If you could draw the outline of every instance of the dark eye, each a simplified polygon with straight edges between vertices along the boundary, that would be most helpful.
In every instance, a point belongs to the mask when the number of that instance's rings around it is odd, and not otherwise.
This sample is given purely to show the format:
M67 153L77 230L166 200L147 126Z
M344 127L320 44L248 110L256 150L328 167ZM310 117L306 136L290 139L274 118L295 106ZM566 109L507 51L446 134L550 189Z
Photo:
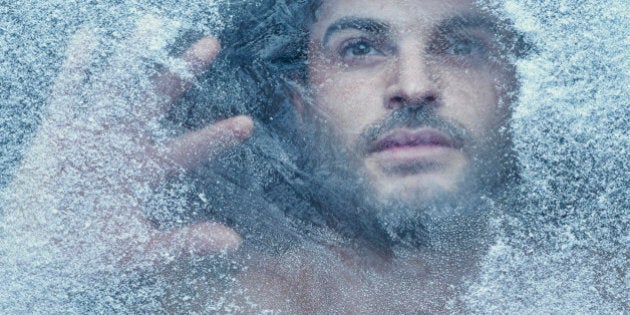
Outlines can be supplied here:
M444 53L452 55L463 56L470 55L481 56L485 54L487 50L485 44L484 44L478 40L467 38L455 38L453 39L449 39L447 44L443 51Z
M368 55L372 53L373 53L374 49L370 44L364 42L361 42L354 44L347 48L346 49L346 54L350 54L354 56L361 56Z
M339 53L343 61L347 63L353 63L351 62L362 60L371 56L377 56L382 55L381 49L376 48L378 47L368 40L361 39L359 40L352 40L345 43L341 48Z

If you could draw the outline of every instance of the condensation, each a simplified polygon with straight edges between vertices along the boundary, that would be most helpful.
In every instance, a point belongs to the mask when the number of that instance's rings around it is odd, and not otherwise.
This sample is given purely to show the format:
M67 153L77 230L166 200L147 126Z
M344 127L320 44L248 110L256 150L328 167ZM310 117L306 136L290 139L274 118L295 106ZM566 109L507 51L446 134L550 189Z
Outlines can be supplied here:
M470 280L461 298L468 313L620 314L630 312L630 200L627 192L630 185L629 88L628 27L630 7L624 1L510 0L492 6L497 13L510 19L532 45L532 53L517 63L521 89L512 124L523 184L512 197L519 208L503 213L491 221L497 237L481 262L481 276ZM71 36L86 25L93 27L100 40L91 76L117 77L115 88L141 91L146 82L129 79L128 74L149 74L156 69L129 61L123 74L100 63L113 57L132 29L149 14L169 19L163 34L153 35L153 49L146 58L176 70L178 66L172 58L175 39L191 35L182 30L194 30L193 34L218 34L232 17L220 15L220 4L198 1L93 1L89 2L0 0L0 188L3 193L0 202L0 309L7 314L36 313L46 314L91 313L184 312L198 310L186 302L204 294L213 300L204 310L231 313L247 309L246 292L232 292L230 271L243 257L219 254L194 261L195 266L211 266L213 278L181 269L168 270L165 277L154 278L135 271L120 273L115 266L96 259L104 249L85 247L81 253L69 252L46 237L47 232L63 237L85 230L85 238L79 246L103 241L90 233L90 224L101 222L93 202L137 202L131 199L111 200L88 194L83 200L58 200L56 196L73 196L86 187L98 187L100 178L91 178L79 173L62 178L20 178L21 189L12 189L25 151L40 157L32 166L46 174L48 148L38 146L35 135L46 115L66 115L63 109L50 113L47 105ZM153 187L137 186L139 198L153 199L156 221L179 223L199 218L187 214L188 201L170 197L194 195L195 203L207 203L214 188L202 193L182 184L185 178L149 198ZM40 186L56 185L52 199L21 206L29 207L26 213L15 206L16 194L37 194ZM99 110L129 99L113 100L106 94L92 95L90 107L81 109L76 118L99 117ZM217 95L234 103L247 102L243 86L219 85ZM120 118L130 114L123 106L113 106L121 111L104 113L104 119ZM134 139L115 138L113 148L126 151ZM272 228L286 225L281 217L253 218L267 222ZM55 206L66 202L82 210L70 215ZM183 131L171 127L168 132L156 131L155 138L177 135ZM269 165L259 165L254 176L264 177ZM27 229L32 222L47 226L44 230ZM69 133L65 140L91 142ZM274 149L275 138L257 147ZM114 163L110 171L117 175L122 166ZM180 279L180 287L169 287L173 279ZM134 177L132 166L123 176ZM235 196L227 193L219 204ZM254 196L249 202L267 202ZM173 112L175 122L182 114ZM176 299L167 299L178 290ZM138 97L133 92L123 97ZM193 125L206 122L187 122Z

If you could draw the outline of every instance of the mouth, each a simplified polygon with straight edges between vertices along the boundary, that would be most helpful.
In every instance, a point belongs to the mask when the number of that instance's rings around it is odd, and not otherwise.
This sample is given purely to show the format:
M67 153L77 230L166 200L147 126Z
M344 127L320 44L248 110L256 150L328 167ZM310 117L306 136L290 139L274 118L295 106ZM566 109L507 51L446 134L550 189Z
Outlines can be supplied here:
M384 152L392 152L409 149L427 149L454 148L454 144L450 137L445 134L444 133L432 128L423 128L417 130L397 129L389 133L378 139L373 144L368 150L368 154Z

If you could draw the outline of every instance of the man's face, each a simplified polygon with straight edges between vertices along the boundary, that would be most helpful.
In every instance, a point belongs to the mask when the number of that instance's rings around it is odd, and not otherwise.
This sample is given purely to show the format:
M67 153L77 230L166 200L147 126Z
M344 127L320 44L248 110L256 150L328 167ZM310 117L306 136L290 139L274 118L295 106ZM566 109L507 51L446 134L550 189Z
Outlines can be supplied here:
M312 94L312 106L303 112L316 115L338 146L378 200L415 204L459 195L475 186L496 184L501 178L510 148L510 141L506 126L510 114L508 93L515 89L513 68L500 56L494 20L480 10L469 0L326 0L320 8L311 29L308 69L308 81Z

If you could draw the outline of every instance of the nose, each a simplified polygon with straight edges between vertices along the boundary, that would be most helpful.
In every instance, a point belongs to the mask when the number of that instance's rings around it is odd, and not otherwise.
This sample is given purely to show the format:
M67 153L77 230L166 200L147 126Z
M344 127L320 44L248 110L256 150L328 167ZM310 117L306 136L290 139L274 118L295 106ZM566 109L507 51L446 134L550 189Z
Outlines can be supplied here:
M388 109L394 109L409 106L439 106L441 99L437 76L427 57L423 54L422 49L412 48L405 50L401 50L396 59L396 63L392 69L391 80L386 95L386 105Z

